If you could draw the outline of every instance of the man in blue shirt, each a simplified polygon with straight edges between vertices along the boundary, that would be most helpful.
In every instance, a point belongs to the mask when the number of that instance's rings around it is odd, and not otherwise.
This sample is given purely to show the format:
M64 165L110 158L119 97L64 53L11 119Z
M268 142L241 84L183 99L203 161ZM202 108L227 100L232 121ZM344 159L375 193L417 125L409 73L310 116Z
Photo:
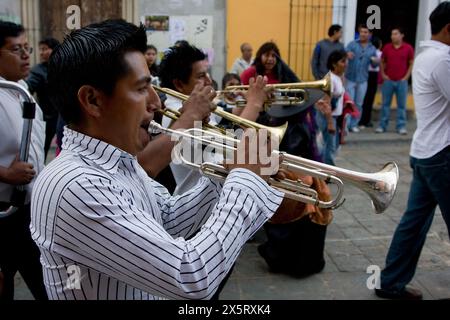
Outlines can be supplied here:
M375 66L377 65L376 52L376 48L371 44L370 39L371 32L366 25L361 25L358 27L359 39L349 43L346 49L348 53L348 64L347 71L345 75L346 81L346 90L359 109L360 113L358 117L352 117L348 122L348 129L352 132L359 132L358 124L361 116L362 107L367 88L369 72L369 65Z

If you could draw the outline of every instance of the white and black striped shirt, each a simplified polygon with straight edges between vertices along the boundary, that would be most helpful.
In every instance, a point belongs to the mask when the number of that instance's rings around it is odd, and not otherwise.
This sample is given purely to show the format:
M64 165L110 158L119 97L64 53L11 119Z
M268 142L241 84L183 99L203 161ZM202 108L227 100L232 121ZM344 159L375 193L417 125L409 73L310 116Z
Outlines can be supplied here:
M45 284L50 299L156 299L160 298L189 299L209 299L236 259L246 241L271 217L281 203L283 195L270 187L256 175L247 170L237 169L232 171L222 186L204 177L190 192L172 198L165 188L148 177L135 158L111 145L66 128L62 154L48 165L36 181L33 191L31 207L32 212L31 233L41 251Z

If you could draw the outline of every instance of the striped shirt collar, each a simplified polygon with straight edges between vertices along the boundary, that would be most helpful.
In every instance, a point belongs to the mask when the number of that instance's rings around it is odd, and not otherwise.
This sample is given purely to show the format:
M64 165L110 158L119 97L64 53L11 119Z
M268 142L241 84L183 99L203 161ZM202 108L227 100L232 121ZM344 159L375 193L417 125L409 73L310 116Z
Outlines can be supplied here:
M86 159L93 162L100 167L109 173L114 174L117 172L121 158L130 160L131 164L137 159L134 156L112 145L100 140L94 138L71 129L66 126L64 129L64 136L62 145L62 149L65 150L74 152Z

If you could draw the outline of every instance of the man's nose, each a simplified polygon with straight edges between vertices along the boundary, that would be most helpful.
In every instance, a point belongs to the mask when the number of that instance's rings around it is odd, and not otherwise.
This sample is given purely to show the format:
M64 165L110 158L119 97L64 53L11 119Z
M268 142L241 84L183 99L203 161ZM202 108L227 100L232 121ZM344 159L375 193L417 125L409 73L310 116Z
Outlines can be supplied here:
M208 86L212 85L212 80L209 73L208 74L207 72L205 81L204 85L208 85Z
M152 86L150 84L149 88L149 92L147 104L147 110L150 112L156 112L161 109L161 101L159 96Z

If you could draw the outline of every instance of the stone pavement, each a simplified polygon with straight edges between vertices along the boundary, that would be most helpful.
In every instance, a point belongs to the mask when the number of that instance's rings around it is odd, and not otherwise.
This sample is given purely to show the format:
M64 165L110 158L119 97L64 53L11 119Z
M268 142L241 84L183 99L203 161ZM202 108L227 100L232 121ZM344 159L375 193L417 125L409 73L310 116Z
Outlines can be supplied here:
M392 204L383 215L375 215L371 210L369 198L361 191L346 185L345 196L347 200L343 206L334 213L335 219L328 228L325 250L326 266L322 273L302 279L298 279L269 272L267 266L257 252L257 246L265 240L264 231L258 232L253 240L246 245L237 262L232 275L222 293L221 299L244 300L260 299L264 300L339 299L377 299L373 292L367 289L366 282L369 276L366 272L368 266L373 265L384 266L384 260L395 228L405 208L411 180L411 170L409 166L409 148L415 123L411 120L408 127L410 133L406 136L401 136L392 131L387 133L374 135L373 129L366 129L361 133L348 135L347 143L342 149L337 160L338 166L361 172L376 172L388 161L396 161L400 171L400 180L397 192ZM421 257L416 276L412 284L423 290L425 299L435 299L450 298L450 245L446 227L438 210ZM32 299L31 295L21 278L17 275L16 282L17 286L16 299Z
M366 300L379 299L365 286L369 276L366 272L368 266L376 265L383 269L385 259L392 236L406 206L412 171L409 167L409 148L415 123L410 120L408 136L400 136L393 130L384 134L374 134L372 129L366 129L360 133L348 136L346 145L342 148L337 161L337 166L361 172L376 172L387 162L394 161L399 165L400 179L396 196L387 211L381 215L376 215L371 209L370 200L362 191L346 185L345 193L346 201L343 206L334 212L334 220L328 227L325 249L326 267L321 273L302 279L298 279L283 275L270 273L266 264L257 252L257 246L266 240L264 231L259 231L253 240L246 245L238 260L230 279L222 292L221 299L246 299L279 300L325 299ZM450 245L447 230L439 210L438 210L419 262L417 273L412 284L423 291L425 299L437 299L450 298Z

